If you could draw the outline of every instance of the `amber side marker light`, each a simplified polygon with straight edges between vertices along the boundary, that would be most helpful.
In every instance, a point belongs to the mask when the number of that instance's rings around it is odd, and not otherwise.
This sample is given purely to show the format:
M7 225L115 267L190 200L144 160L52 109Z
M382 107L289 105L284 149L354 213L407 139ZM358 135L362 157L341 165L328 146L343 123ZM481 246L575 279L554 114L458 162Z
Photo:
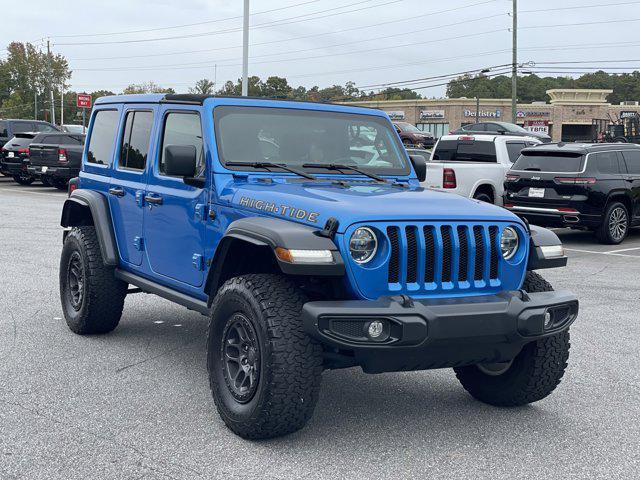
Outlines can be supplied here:
M280 260L284 262L296 264L329 264L334 262L331 250L310 250L290 249L286 249L282 247L277 247L275 250L276 257Z

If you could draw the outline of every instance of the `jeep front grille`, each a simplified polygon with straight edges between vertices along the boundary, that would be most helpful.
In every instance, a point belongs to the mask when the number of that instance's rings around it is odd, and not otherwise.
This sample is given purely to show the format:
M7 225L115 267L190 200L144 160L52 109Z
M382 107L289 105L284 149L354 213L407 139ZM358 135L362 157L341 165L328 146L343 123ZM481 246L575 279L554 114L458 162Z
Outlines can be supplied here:
M416 290L421 290L420 285L424 284L426 290L459 288L462 284L479 287L490 284L492 280L499 280L499 270L498 225L407 225L405 226L387 226L386 232L390 248L388 271L388 281L389 285L404 286L416 284Z

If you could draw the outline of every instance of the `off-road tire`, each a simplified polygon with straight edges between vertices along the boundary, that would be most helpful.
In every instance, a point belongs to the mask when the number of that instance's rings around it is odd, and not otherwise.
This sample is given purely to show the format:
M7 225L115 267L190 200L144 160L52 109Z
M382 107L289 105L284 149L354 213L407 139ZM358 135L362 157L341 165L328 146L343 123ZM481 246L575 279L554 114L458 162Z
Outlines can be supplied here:
M128 287L127 283L117 279L114 275L114 269L104 264L97 236L93 226L73 227L67 235L64 242L61 256L59 278L62 308L67 325L74 333L82 335L108 333L116 328L120 320ZM72 263L82 277L82 287L82 294L77 300L73 300L72 276L71 269Z
M50 178L46 176L42 176L41 175L40 180L43 186L48 187L54 186Z
M616 245L621 243L625 239L629 232L630 222L629 213L625 205L619 202L613 201L608 204L605 210L602 223L595 231L596 238L602 243L605 244ZM611 224L614 220L614 216L619 214L620 212L624 212L626 222L625 233L621 236L614 236L611 230Z
M217 409L225 424L236 434L247 439L261 439L281 436L300 430L312 416L319 394L322 372L322 347L302 330L301 311L306 299L303 292L284 276L269 274L251 274L234 278L226 282L217 293L212 305L208 336L208 367L210 386ZM249 321L254 331L259 352L258 378L256 391L241 403L235 396L225 377L226 362L222 345L225 328L238 315Z
M455 368L455 372L458 379L467 392L479 401L495 406L506 407L521 406L541 400L553 392L560 382L566 368L569 355L570 343L569 330L526 344L503 374L491 375L484 372L475 365ZM552 291L552 286L538 274L534 272L528 272L522 289L530 293Z
M16 174L12 177L14 181L21 185L25 186L30 185L35 181L35 177L31 176L25 176Z

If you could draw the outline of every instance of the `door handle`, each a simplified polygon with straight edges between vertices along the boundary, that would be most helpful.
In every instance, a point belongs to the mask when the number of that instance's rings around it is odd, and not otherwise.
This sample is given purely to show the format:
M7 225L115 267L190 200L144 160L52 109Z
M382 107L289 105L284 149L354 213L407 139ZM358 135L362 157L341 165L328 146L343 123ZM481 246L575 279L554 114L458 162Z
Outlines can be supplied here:
M146 202L153 205L162 205L163 201L162 197L156 194L146 194L144 198L145 202Z
M123 188L119 187L112 187L108 189L109 194L119 197L123 197L125 194L125 192Z

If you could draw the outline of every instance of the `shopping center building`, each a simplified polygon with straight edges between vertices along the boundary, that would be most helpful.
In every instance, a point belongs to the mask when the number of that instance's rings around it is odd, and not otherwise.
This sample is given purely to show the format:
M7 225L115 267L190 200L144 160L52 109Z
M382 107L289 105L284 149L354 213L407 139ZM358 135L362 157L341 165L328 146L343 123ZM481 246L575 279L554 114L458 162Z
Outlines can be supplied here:
M596 89L555 89L546 91L551 101L534 102L529 104L518 104L516 123L528 129L550 134L554 142L565 141L591 141L593 134L592 129L593 119L608 119L615 120L631 115L640 114L640 106L638 101L627 101L620 105L612 105L605 100L612 90ZM480 99L478 108L476 99L463 98L426 99L356 102L360 105L385 110L393 120L410 122L419 128L433 133L438 137L467 124L476 123L476 117L478 112L480 121L497 121L512 122L511 99Z

